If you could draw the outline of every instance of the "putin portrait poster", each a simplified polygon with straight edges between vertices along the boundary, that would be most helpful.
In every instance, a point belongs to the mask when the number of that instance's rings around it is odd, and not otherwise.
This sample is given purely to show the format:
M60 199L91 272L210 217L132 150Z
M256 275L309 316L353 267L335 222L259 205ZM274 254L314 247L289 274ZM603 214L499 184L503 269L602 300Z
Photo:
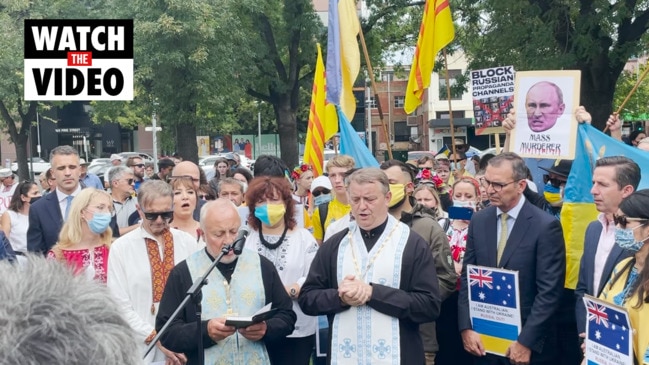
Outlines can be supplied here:
M576 143L577 123L574 112L579 105L580 85L580 71L527 71L516 73L514 100L516 115L516 128L511 132L510 141L510 150L524 157L558 159L574 159Z

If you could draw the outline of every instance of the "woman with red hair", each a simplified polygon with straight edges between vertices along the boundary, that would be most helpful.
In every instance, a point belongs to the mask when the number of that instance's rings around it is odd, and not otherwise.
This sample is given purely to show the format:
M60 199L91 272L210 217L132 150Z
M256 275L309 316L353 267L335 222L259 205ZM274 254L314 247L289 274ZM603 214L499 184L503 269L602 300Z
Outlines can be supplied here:
M296 203L293 198L291 185L286 178L264 176L253 179L249 187L245 198L249 208L248 225L252 229L246 241L245 247L258 253L272 262L276 268L287 292L293 301L293 309L297 316L294 332L286 338L275 340L270 343L266 341L271 363L280 364L308 365L315 341L316 318L304 314L297 303L297 297L309 271L310 266L318 248L316 241L306 229L296 227L295 212Z

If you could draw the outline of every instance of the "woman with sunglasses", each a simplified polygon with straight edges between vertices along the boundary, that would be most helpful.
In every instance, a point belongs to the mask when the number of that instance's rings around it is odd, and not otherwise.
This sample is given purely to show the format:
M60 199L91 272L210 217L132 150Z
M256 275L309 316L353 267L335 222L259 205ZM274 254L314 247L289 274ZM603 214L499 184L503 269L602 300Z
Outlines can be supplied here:
M48 258L65 262L73 268L75 274L81 274L106 284L109 248L112 241L112 231L109 226L114 213L111 197L107 192L93 188L85 188L73 200L68 216L61 230L57 244L48 252Z
M17 186L7 209L2 215L0 219L0 226L8 239L15 253L21 255L27 252L27 242L26 238L29 225L29 211L31 204L37 200L41 195L38 187L36 183L29 181L24 181Z
M174 178L169 181L173 191L173 218L170 223L172 227L190 234L197 242L201 242L202 233L199 222L193 218L193 213L196 207L198 197L192 180L187 178Z
M602 292L600 298L617 305L625 307L629 314L631 325L634 331L633 344L636 364L649 364L649 263L645 262L649 259L649 199L649 188L633 193L622 201L614 218L616 226L615 235L615 243L634 255L622 261L616 266Z
M270 177L264 176L253 180L245 196L249 207L248 225L252 229L245 243L245 248L255 251L272 262L277 270L287 293L293 301L293 309L297 316L294 332L286 338L274 340L271 345L266 341L271 363L291 365L308 365L315 342L316 318L304 315L297 302L297 298L308 273L312 261L319 247L312 235L305 228L298 228L294 217L296 204L292 196L291 185L285 177Z

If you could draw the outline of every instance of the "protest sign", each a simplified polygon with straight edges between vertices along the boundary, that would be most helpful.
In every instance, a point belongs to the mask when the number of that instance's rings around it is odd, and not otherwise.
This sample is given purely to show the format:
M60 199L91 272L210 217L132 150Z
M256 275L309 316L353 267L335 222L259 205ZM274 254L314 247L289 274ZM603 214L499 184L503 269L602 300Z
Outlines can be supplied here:
M587 309L586 336L586 348L585 355L586 363L590 365L633 365L633 360L632 331L629 320L628 314L624 308L615 305L595 298L591 296L585 295L583 299Z
M513 105L515 73L513 66L505 66L471 71L471 81L476 135L503 133L502 122L506 117Z
M514 103L516 111L516 127L512 132L510 138L510 151L517 153L522 157L561 159L574 159L576 142L577 124L574 112L579 105L580 79L581 71L529 71L516 73L516 81Z
M507 350L512 343L518 339L521 329L520 300L518 286L518 273L513 271L473 265L467 265L470 316L472 321L473 330L479 333L486 352L498 355L505 356Z

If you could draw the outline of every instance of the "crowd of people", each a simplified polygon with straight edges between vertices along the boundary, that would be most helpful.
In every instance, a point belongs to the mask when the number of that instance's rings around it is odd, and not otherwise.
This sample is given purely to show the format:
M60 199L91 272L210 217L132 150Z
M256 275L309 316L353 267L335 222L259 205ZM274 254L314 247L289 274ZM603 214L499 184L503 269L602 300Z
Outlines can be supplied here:
M302 164L292 169L275 156L258 156L252 172L241 166L234 156L217 160L207 174L193 162L161 159L155 174L137 157L112 164L103 184L86 169L75 148L61 145L50 152L51 169L36 182L14 183L11 171L0 170L1 189L14 189L0 220L0 260L0 272L30 270L30 274L2 277L17 286L34 287L35 272L52 273L44 282L69 292L69 297L52 300L51 317L67 320L64 311L79 304L79 316L92 315L97 305L110 307L107 312L95 315L88 327L110 338L70 336L69 341L114 343L111 358L130 359L120 363L213 364L409 364L579 364L583 357L580 344L587 316L581 297L591 295L628 309L634 331L635 362L649 364L649 265L644 265L649 249L649 190L638 190L642 166L623 156L602 157L594 165L591 193L600 216L586 230L576 290L565 288L566 250L560 217L571 161L530 161L507 151L495 155L467 156L467 145L457 143L449 153L430 154L410 163L389 159L376 168L359 168L352 157L338 154L325 164L326 176L315 176L312 166ZM488 353L470 318L467 265L480 265L518 271L522 329L503 357ZM11 319L12 338L23 338L17 345L4 340L1 346L15 346L21 351L9 351L21 363L56 363L64 348L77 348L58 337L51 344L51 362L28 352L49 338L30 324L19 325ZM199 297L187 304L177 317L171 318L191 287L220 256ZM44 303L35 292L2 285L0 291L6 306L14 300ZM251 316L268 304L269 316L238 326L231 319ZM35 305L33 310L0 310L1 315L44 316L43 308ZM249 232L242 252L232 247L244 225ZM502 125L508 133L516 126L514 110ZM613 137L619 136L620 121L613 117L609 120ZM588 123L590 115L580 107L576 118ZM54 297L60 293L44 286L41 295ZM315 355L320 344L325 344L326 358ZM70 269L64 273L54 266L57 261ZM79 289L88 290L89 297L81 299ZM636 133L635 144L640 149L643 140ZM157 336L167 321L170 325L164 334ZM114 328L131 328L119 335ZM103 333L108 321L114 330ZM80 301L59 306L57 301ZM112 349L97 347L101 355ZM144 358L148 345L155 348Z

